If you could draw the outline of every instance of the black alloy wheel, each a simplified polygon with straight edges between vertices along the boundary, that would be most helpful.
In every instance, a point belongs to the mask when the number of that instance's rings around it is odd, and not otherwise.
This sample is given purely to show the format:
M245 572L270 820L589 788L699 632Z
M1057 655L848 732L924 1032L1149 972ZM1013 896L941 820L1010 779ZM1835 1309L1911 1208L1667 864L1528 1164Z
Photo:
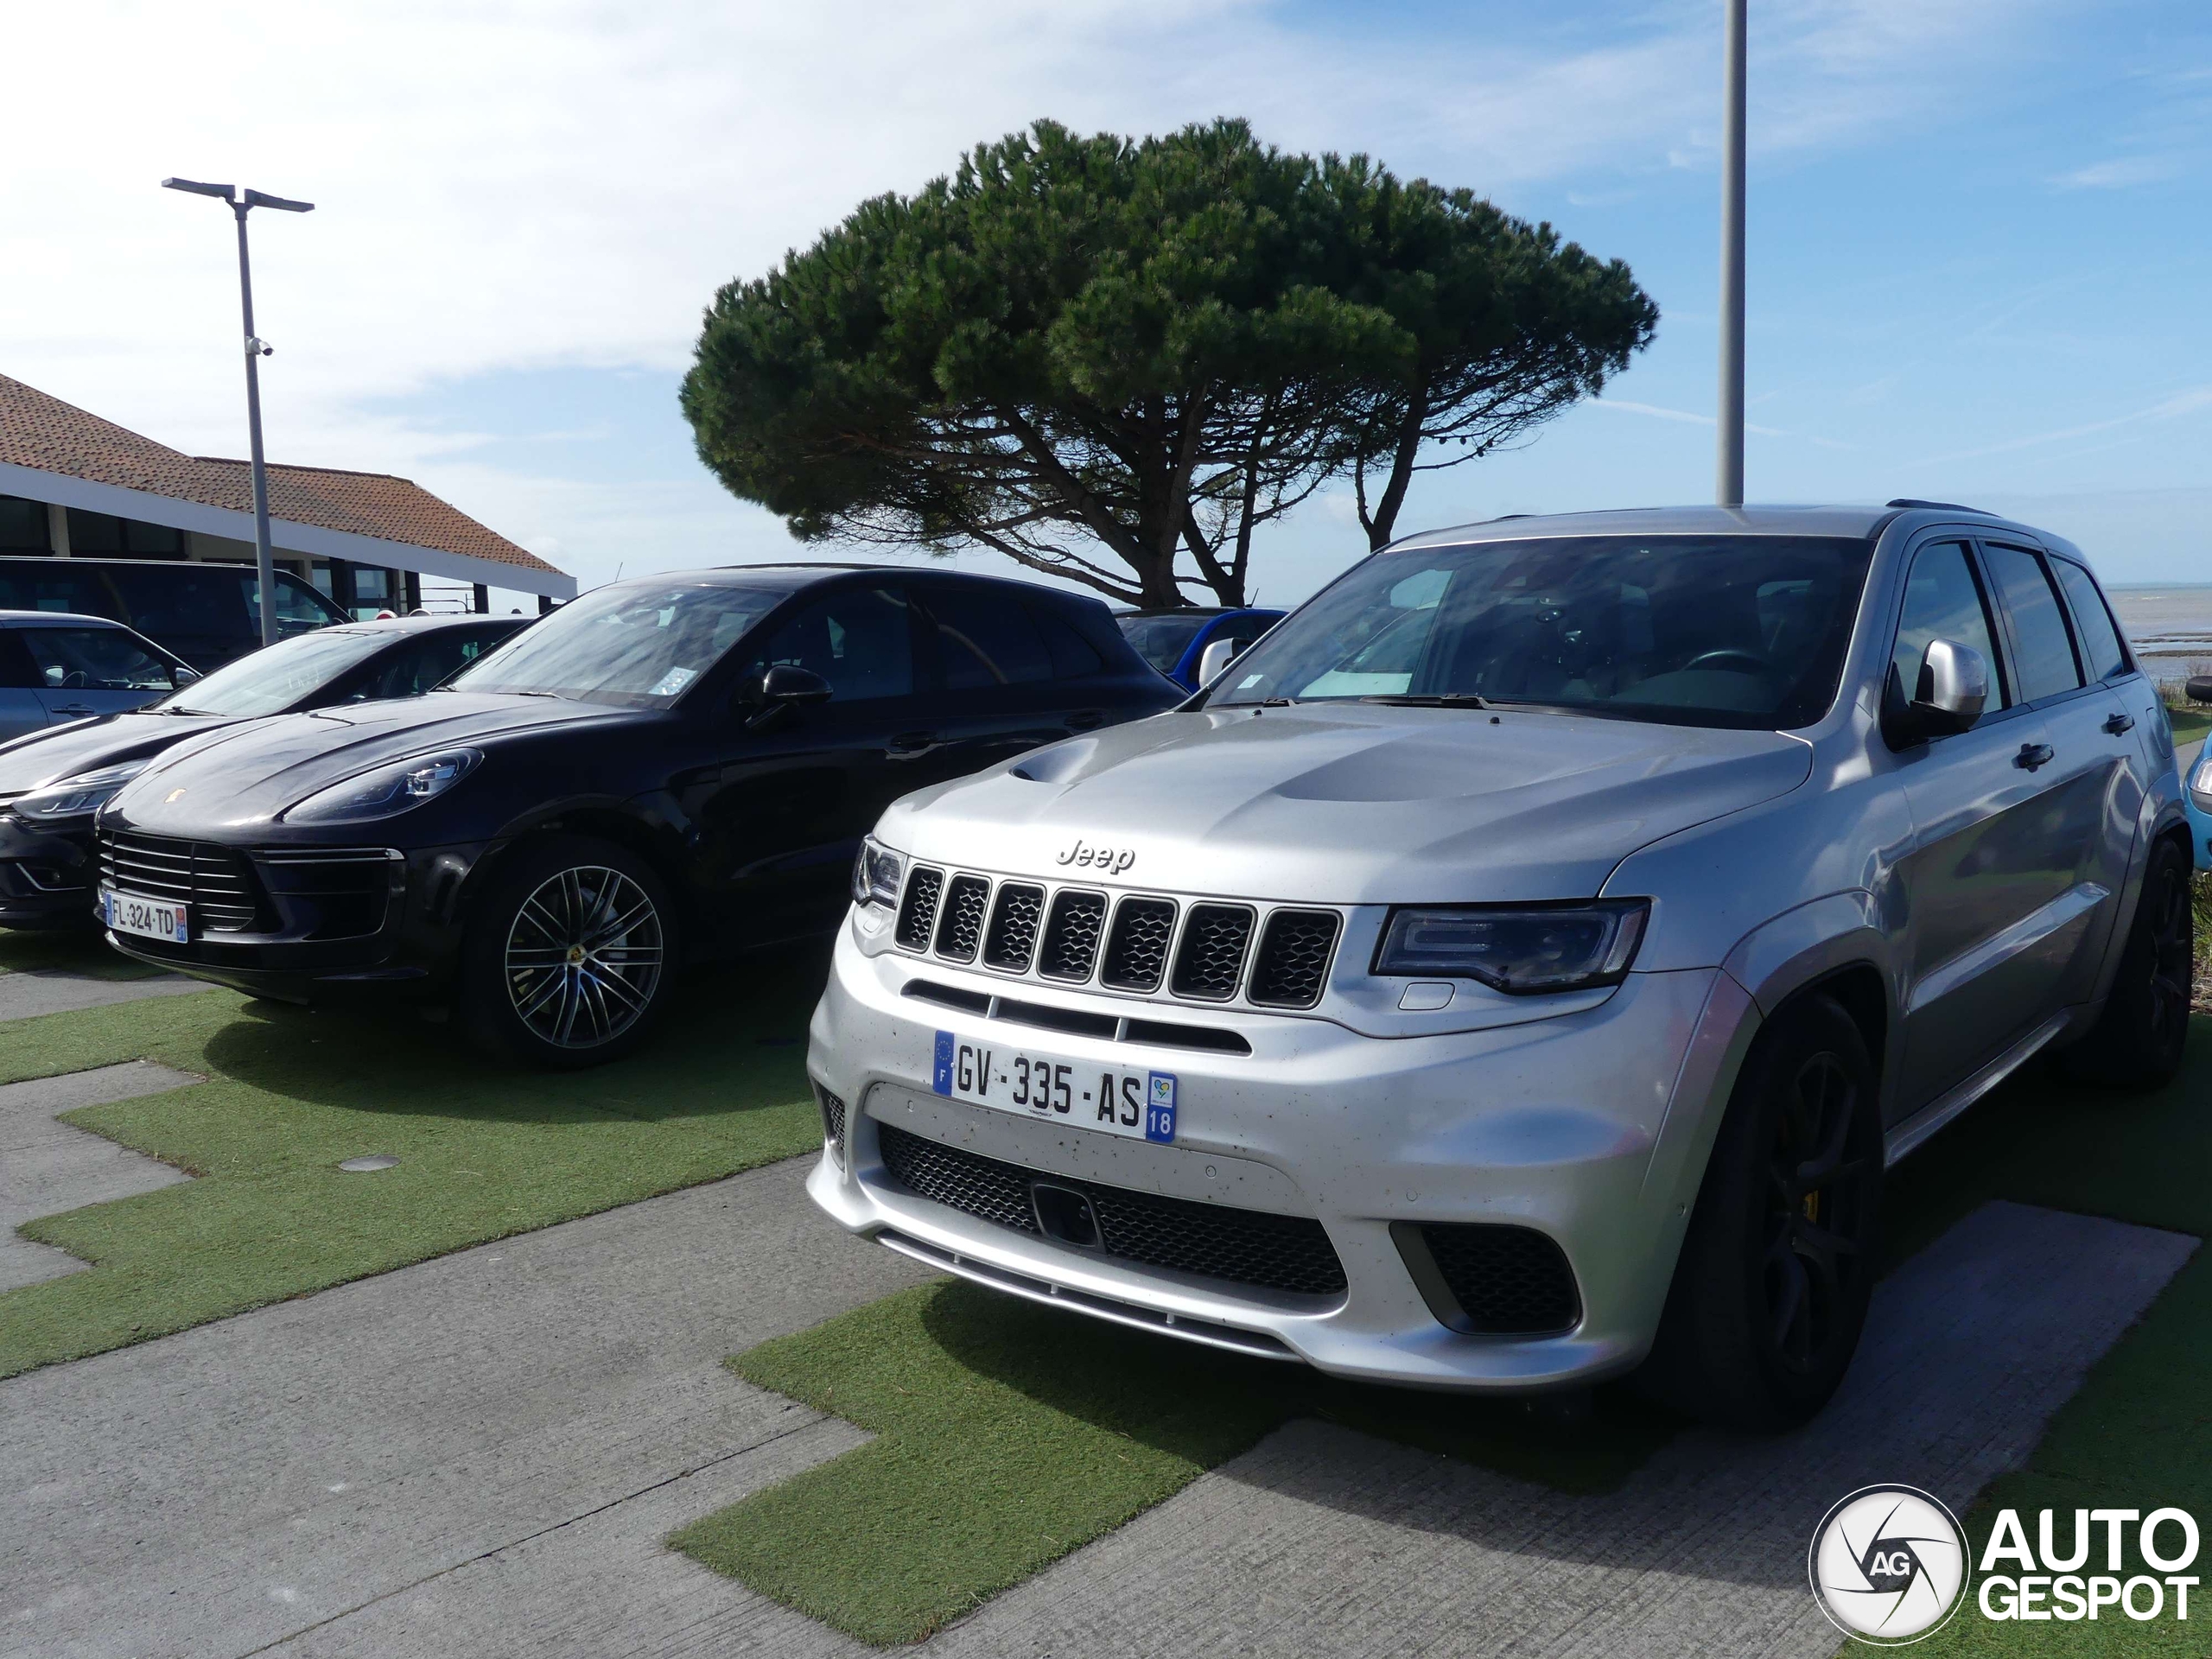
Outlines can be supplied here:
M582 837L561 836L520 849L494 879L475 909L464 950L462 995L469 1027L484 1046L562 1069L594 1065L629 1052L643 1039L666 1004L677 968L677 924L665 886L648 864L620 847Z
M1761 1274L1769 1336L1777 1363L1794 1375L1815 1375L1831 1361L1839 1340L1855 1340L1856 1281L1861 1274L1875 1160L1855 1148L1852 1130L1860 1111L1858 1084L1837 1055L1824 1049L1808 1057L1787 1087L1768 1160L1769 1192Z
M2058 1056L2063 1070L2079 1081L2134 1091L2155 1090L2171 1081L2180 1069L2188 1035L2194 971L2195 937L2191 859L2180 842L2167 836L2152 844L2134 915L2131 920L2104 1009L2087 1036Z
M1726 1109L1687 1230L1655 1346L1637 1380L1644 1389L1687 1414L1729 1428L1770 1432L1803 1423L1818 1412L1840 1383L1859 1344L1878 1267L1884 1159L1877 1070L1856 1025L1833 998L1815 993L1784 1006L1755 1038Z

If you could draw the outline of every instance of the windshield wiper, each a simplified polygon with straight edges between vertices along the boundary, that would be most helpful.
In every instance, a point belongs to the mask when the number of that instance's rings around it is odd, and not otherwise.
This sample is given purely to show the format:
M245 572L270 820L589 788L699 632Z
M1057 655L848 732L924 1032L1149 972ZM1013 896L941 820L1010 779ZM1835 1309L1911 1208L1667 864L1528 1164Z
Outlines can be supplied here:
M159 711L163 714L172 715L192 716L207 715L215 712L180 706L168 705Z
M1357 700L1363 702L1395 706L1463 708L1486 710L1495 706L1480 694L1467 692L1448 692L1434 694L1379 694L1363 696Z

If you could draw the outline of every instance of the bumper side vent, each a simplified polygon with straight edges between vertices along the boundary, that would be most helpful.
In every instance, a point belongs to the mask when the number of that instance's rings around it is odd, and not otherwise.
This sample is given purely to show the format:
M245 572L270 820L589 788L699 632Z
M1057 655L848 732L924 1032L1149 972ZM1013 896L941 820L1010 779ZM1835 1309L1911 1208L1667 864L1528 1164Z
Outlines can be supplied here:
M1255 924L1255 912L1248 906L1198 903L1192 906L1174 964L1171 989L1177 995L1199 1000L1227 1001L1236 994Z
M1248 996L1255 1006L1301 1009L1313 1007L1320 999L1341 923L1338 913L1330 911L1277 910L1270 914L1261 936Z
M1395 1223L1390 1229L1415 1282L1441 1324L1472 1334L1529 1337L1557 1334L1572 1329L1582 1318L1579 1294L1571 1267L1557 1242L1535 1229L1510 1224Z
M1091 1205L1102 1241L1096 1253L1160 1268L1317 1298L1342 1295L1348 1281L1325 1228L1316 1220L1173 1198L1035 1172L878 1123L879 1141L887 1170L899 1185L918 1196L1037 1237L1043 1236L1030 1193L1033 1182L1042 1178L1058 1192L1080 1193Z
M895 930L895 940L900 947L917 951L927 950L933 936L944 880L944 871L934 868L917 867L910 873Z
M832 1149L837 1163L842 1166L846 1161L845 1137L847 1116L846 1103L842 1097L817 1087L816 1090L823 1123L825 1141Z
M1102 893L1077 890L1063 890L1054 897L1046 925L1037 971L1045 978L1082 983L1090 978L1097 957L1106 900Z

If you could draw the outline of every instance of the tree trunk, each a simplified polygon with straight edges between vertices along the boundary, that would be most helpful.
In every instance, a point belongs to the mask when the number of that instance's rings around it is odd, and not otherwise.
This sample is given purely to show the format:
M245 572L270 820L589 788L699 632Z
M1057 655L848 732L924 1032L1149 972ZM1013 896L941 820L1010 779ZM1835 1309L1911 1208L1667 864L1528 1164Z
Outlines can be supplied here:
M1370 516L1362 513L1369 536L1370 551L1379 550L1395 538L1395 521L1404 502L1421 442L1422 429L1428 412L1428 389L1425 374L1412 393L1397 430L1388 480Z

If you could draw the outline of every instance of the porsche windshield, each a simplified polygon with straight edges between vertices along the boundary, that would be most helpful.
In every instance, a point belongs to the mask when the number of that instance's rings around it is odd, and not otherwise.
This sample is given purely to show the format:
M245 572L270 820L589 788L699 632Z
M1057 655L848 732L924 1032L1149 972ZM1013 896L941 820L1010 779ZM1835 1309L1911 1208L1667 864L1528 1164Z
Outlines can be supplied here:
M1408 549L1377 555L1355 568L1255 645L1209 706L1360 700L1443 705L1529 705L1674 724L1786 730L1815 721L1833 702L1872 547L1859 538L1662 536L1568 537Z
M537 693L634 708L667 708L786 594L786 591L671 578L662 584L638 582L601 588L573 601L482 658L447 683L453 690Z

